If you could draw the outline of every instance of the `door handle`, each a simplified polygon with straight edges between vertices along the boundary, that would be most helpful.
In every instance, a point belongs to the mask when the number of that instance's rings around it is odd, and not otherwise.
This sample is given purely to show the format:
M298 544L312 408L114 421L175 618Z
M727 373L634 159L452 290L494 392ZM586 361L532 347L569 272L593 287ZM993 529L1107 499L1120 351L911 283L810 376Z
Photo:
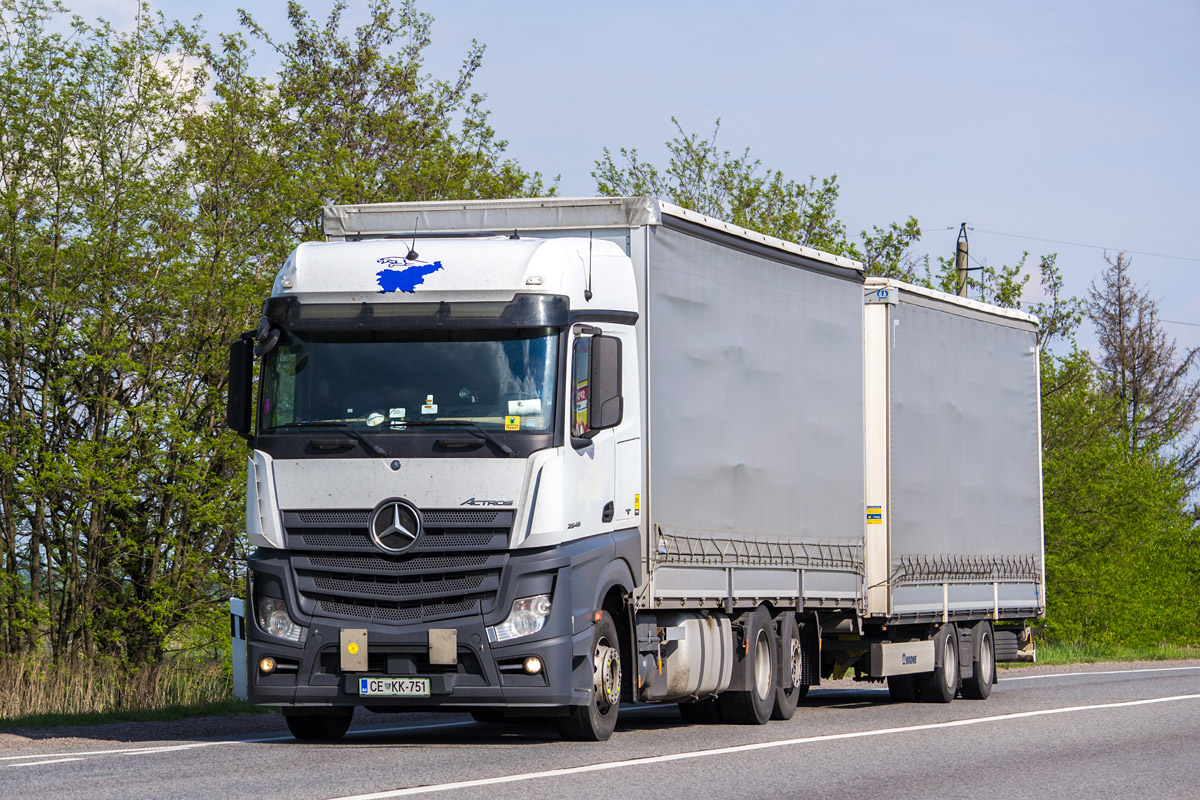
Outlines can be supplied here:
M614 517L614 505L613 501L609 501L604 507L602 517L602 523L608 523L612 521Z

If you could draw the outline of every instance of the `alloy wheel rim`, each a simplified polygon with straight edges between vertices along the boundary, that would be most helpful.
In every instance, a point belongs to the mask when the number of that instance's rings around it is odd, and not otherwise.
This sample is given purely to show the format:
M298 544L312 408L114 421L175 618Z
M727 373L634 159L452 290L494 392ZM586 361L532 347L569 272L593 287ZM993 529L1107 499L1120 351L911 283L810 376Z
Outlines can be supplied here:
M765 630L760 630L756 639L754 648L755 690L760 699L765 699L769 693L771 686L771 653Z

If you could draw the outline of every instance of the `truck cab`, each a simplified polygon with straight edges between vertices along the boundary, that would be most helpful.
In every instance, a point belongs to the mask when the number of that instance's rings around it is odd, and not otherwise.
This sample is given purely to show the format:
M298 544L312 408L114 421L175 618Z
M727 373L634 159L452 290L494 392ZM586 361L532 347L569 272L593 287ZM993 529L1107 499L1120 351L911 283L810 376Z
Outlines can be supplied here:
M620 617L640 571L638 404L623 399L639 380L634 332L638 309L630 259L610 241L502 236L302 243L279 271L258 328L231 345L230 426L247 438L247 534L250 547L247 609L248 697L254 703L281 707L297 737L326 738L342 734L356 705L385 710L442 709L559 715L568 735L604 739L605 712L613 705L615 629L597 642L597 624Z

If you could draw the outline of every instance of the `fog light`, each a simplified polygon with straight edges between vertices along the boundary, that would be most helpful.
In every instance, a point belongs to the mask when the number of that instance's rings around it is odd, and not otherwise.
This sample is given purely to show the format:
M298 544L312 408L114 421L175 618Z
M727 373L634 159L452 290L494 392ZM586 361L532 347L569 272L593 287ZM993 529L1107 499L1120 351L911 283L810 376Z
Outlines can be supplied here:
M259 665L260 672L264 674L270 674L276 669L276 662L271 656L265 656L260 660Z
M524 668L527 673L531 675L535 675L541 672L543 666L540 658L532 656L525 659L524 664Z

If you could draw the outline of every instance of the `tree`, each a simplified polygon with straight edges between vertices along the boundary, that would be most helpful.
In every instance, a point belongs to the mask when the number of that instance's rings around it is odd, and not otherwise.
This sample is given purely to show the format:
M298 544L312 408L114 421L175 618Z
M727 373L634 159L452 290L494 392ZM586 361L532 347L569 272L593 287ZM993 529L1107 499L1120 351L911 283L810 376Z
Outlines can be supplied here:
M1042 406L1047 612L1051 636L1057 640L1104 645L1150 646L1166 642L1192 645L1200 640L1200 609L1180 600L1200 593L1200 538L1184 510L1188 491L1169 459L1162 456L1150 440L1131 448L1131 434L1108 395L1104 379L1086 354L1075 350L1061 358L1042 358L1042 385L1056 388L1044 393Z
M1195 470L1200 461L1200 438L1191 433L1200 414L1200 383L1191 374L1199 356L1200 349L1192 349L1179 358L1175 342L1167 337L1158 320L1156 304L1145 287L1135 286L1130 275L1130 261L1124 253L1118 253L1115 259L1105 254L1107 266L1098 283L1092 282L1086 312L1096 328L1100 349L1096 361L1107 394L1117 405L1121 427L1128 431L1128 445L1133 450L1143 447L1146 442L1155 442L1174 453L1177 463L1177 472L1193 489L1197 486Z
M336 2L324 23L312 19L297 1L287 3L292 40L277 41L246 11L240 11L242 22L251 35L269 45L282 60L278 85L266 90L281 116L275 121L273 148L287 165L285 186L279 187L291 205L292 234L301 239L320 234L314 223L323 204L545 195L540 173L529 174L504 154L507 145L489 124L484 95L471 91L471 82L482 63L484 47L475 41L453 80L434 79L424 72L424 50L430 45L432 16L417 11L414 0L404 0L394 9L388 0L370 0L367 21L346 38L342 31L346 1ZM244 77L229 74L226 64L226 87L248 89L255 100L263 94L264 85L245 85ZM226 47L236 56L244 45L227 36ZM244 71L245 62L235 58L232 65Z
M473 47L455 80L441 82L422 73L421 53L429 42L429 19L407 2L395 11L383 0L371 4L369 21L346 39L339 27L344 5L336 5L326 26L315 24L295 2L288 7L294 39L270 43L283 57L279 82L252 74L246 40L230 34L215 48L202 47L200 31L167 21L143 5L133 32L119 33L106 23L62 22L63 9L49 0L0 0L0 503L0 649L13 656L37 651L62 664L110 659L138 669L161 661L172 643L193 639L196 627L220 627L224 613L219 601L239 588L245 445L224 427L225 345L257 321L259 304L296 239L317 236L317 211L324 202L505 195L544 191L539 178L504 156L505 145L488 125L482 97L469 91L483 48ZM265 34L247 17L253 35Z
M718 148L716 142L721 125L718 118L709 137L686 132L676 118L671 117L678 134L666 144L670 159L664 171L643 160L637 148L619 148L617 158L606 146L592 173L600 195L644 195L660 197L676 205L781 239L863 261L868 273L913 280L915 261L907 250L921 235L916 218L861 233L861 246L850 242L835 210L839 191L836 175L820 180L811 175L805 184L789 179L780 170L764 169L760 160L752 157L748 147L739 156Z

